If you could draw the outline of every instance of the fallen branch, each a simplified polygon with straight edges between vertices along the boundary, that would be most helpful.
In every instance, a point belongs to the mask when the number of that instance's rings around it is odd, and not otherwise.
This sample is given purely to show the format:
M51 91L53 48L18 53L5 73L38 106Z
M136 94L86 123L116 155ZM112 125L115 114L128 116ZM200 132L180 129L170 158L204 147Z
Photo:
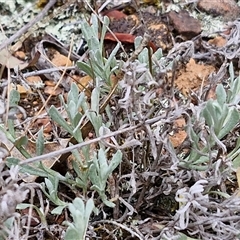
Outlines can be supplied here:
M45 154L27 159L19 162L19 165L24 165L35 162L45 160L43 159L51 158L64 154L68 153L76 149L79 149L83 147L103 140L104 139L116 136L117 135L127 132L135 130L135 131L140 128L141 128L146 124L153 124L158 122L159 121L163 122L166 121L168 122L168 120L165 120L165 115L161 115L147 120L143 123L139 123L138 125L132 126L122 129L112 132L103 136L98 137L84 142L69 146L69 147Z

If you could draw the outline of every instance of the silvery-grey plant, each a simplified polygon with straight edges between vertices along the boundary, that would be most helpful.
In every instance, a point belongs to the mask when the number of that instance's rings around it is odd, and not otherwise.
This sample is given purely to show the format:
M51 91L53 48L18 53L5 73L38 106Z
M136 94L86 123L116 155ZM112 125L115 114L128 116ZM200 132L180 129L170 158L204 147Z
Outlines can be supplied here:
M84 62L79 60L76 65L83 71L94 79L97 77L103 81L111 86L110 78L112 73L118 69L117 62L115 56L120 47L119 42L106 60L103 53L104 47L104 38L109 24L109 20L106 16L103 18L103 22L101 30L100 39L99 38L99 21L97 16L93 14L90 20L91 24L85 20L82 21L81 27L83 36L86 40L89 51L89 55L88 60Z
M106 16L103 22L101 38L99 39L98 30L99 32L97 16L92 15L92 26L87 21L83 21L82 28L83 35L87 41L89 52L89 61L78 63L79 67L94 79L94 88L92 92L90 106L84 93L79 93L79 89L75 83L71 84L71 89L65 102L63 96L59 96L63 107L67 114L68 120L64 119L57 108L53 106L49 109L49 114L53 121L68 132L74 138L80 143L84 141L81 130L81 124L86 121L90 121L97 137L99 135L99 131L101 127L107 128L107 125L103 123L100 111L101 86L105 83L110 84L110 77L112 72L116 70L116 64L115 55L119 47L119 43L107 60L103 55L103 45L104 37L109 21ZM21 172L28 174L44 177L46 182L41 184L42 190L50 201L56 205L56 208L52 210L52 214L61 214L62 210L67 207L71 211L73 206L78 206L86 199L75 199L72 205L60 200L58 194L59 183L63 182L70 185L74 188L82 189L84 198L87 197L86 193L90 185L92 190L98 192L99 196L106 205L113 207L113 203L107 200L106 187L108 178L121 161L122 157L121 151L119 149L109 160L107 156L108 149L106 149L102 143L99 143L100 150L96 149L96 153L93 157L89 155L89 145L82 148L83 157L76 151L72 151L77 160L73 162L73 167L76 172L77 178L68 173L64 176L44 166L41 162L30 165L24 165L20 166ZM44 144L43 129L40 129L36 143L36 154L40 156L43 152ZM25 149L24 146L28 139L25 136L17 145L21 153L27 158L31 157ZM5 132L14 144L16 139L14 124L12 120L9 124L9 131ZM12 157L8 157L8 165L18 165L19 159ZM15 90L11 99L17 105L20 97ZM87 226L92 209L88 209L87 216L84 215L85 226ZM72 211L74 224L78 226L79 215L75 215ZM68 231L68 234L72 233L71 226ZM90 201L86 201L88 206ZM22 208L27 207L22 204Z
M218 84L216 88L216 99L209 99L204 106L197 106L197 108L200 108L200 114L194 116L195 122L201 123L202 129L199 134L194 130L192 122L189 123L188 128L189 137L192 144L192 149L188 157L184 159L180 163L181 166L193 169L205 170L209 167L205 163L211 163L211 158L216 156L219 149L230 158L231 162L233 160L236 166L239 161L238 154L236 154L240 151L236 148L227 154L226 146L224 145L222 141L225 136L231 132L238 123L240 119L240 114L237 105L240 100L239 96L240 92L240 84L239 77L234 78L233 68L232 63L229 68L230 74L229 84L229 88L225 89L222 84ZM212 148L217 144L218 148Z
M26 234L22 231L22 227L20 223L21 215L17 213L17 205L21 203L25 200L28 195L29 191L28 184L26 183L20 183L19 170L19 166L12 166L8 167L5 160L9 153L6 146L10 145L9 144L8 136L5 131L0 130L0 140L2 145L0 148L0 187L1 185L0 192L0 239L9 239L13 238L15 239L19 239ZM5 113L5 108L3 112Z
M105 150L103 145L99 142L100 149L95 151L98 153L93 156L89 156L89 146L83 147L82 152L85 159L83 159L75 150L73 153L76 158L76 161L73 166L78 176L76 179L76 184L85 190L86 192L89 181L93 184L92 189L96 190L103 201L106 204L113 207L114 205L106 200L105 189L108 178L113 171L119 164L122 158L122 154L120 150L119 150L113 155L111 160L109 160L109 165L107 159ZM76 84L72 84L71 89L68 95L67 104L64 101L62 97L61 100L70 120L71 124L68 124L55 107L52 106L49 113L53 120L55 121L66 130L79 142L83 142L82 134L80 129L79 122L83 121L83 117L87 117L92 124L94 129L97 136L99 136L99 132L101 127L107 127L103 124L101 116L99 113L99 108L100 88L95 88L92 93L91 104L89 109L84 93L79 93L79 91ZM82 113L77 110L81 108L83 111Z
M22 203L28 195L29 191L27 184L23 183L19 184L19 166L12 166L8 169L2 159L0 161L0 183L1 187L0 194L0 239L10 239L12 238L16 239L20 239L24 234L20 225L20 221L21 215L17 213L16 209L18 204Z
M68 206L70 212L73 218L73 222L66 221L65 223L68 227L66 231L65 238L63 239L68 240L73 240L71 239L80 240L86 239L86 233L90 216L91 214L94 209L94 203L93 199L89 199L86 203L86 206L83 201L83 200L79 198L75 198L73 202L74 203L69 203Z

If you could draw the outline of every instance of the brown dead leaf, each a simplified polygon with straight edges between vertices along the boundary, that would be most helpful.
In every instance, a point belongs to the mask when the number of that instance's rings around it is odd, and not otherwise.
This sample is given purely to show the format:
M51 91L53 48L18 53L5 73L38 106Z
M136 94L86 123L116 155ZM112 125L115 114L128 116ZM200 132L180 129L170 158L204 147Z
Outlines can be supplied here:
M72 66L72 64L71 60L67 59L69 58L65 56L56 51L56 53L54 55L53 59L51 60L54 65L58 67L63 66Z
M39 118L32 124L32 128L39 129L42 127L43 127L43 132L46 133L51 133L52 131L52 125L49 117L42 117L44 118Z
M27 77L26 80L29 84L37 84L42 83L42 79L38 76L29 76L31 77Z
M224 38L220 36L219 36L215 37L215 38L208 41L208 43L217 47L221 47L225 46L225 45L227 42L228 41Z
M56 86L56 83L55 82L50 80L47 80L43 82L46 84L44 85L49 86Z
M103 38L106 40L108 40L116 42L116 37L120 42L129 43L134 43L134 41L136 37L134 35L125 33L115 33L117 32L114 33L115 37L110 33L106 33L105 37Z
M75 81L78 83L78 86L81 91L85 89L88 85L88 84L92 82L92 78L89 76L88 75L83 77L77 75L73 75L72 77L74 80Z
M175 148L181 145L186 138L187 136L186 130L185 132L184 128L186 125L185 119L182 117L175 121L173 125L173 129L175 129L173 135L169 135L170 142L171 142L174 148Z
M116 20L121 19L127 17L127 15L120 11L112 9L113 10L109 10L109 11L103 13L103 15L108 17L110 19L114 19Z
M62 93L63 91L64 90L59 87L56 88L56 90L54 86L46 86L44 89L44 93L48 95L56 96Z
M14 56L18 58L19 59L25 60L24 59L26 58L26 54L22 51L16 51L14 54Z
M17 90L20 94L21 95L31 94L32 92L30 88L28 89L24 86L18 84L17 86Z
M20 60L12 55L7 49L4 49L0 51L0 64L7 67L8 68L13 69L11 68L17 67L21 70L27 67L28 65L28 63Z
M89 87L92 82L92 78L91 77L87 75L88 76L83 76L83 77L78 75L75 75L71 76L72 80L70 80L76 82L80 91L85 91L85 95L88 97L92 96L91 95L91 90L89 88L91 87Z

